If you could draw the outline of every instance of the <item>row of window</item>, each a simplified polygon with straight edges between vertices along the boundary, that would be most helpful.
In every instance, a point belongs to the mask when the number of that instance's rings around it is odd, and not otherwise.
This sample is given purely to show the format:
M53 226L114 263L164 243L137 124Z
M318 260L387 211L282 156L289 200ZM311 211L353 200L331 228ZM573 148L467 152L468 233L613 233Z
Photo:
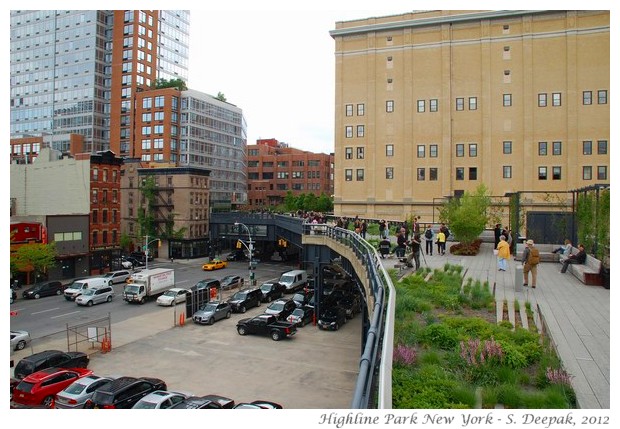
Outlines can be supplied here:
M113 245L118 243L118 234L116 230L113 230L111 236L111 241L108 241L108 231L106 230L102 231L101 236L101 242L99 242L99 231L95 230L92 233L92 246L101 245Z
M111 183L113 183L120 182L120 177L118 174L118 170L114 169L112 170L111 171ZM91 180L94 181L99 181L99 171L101 171L97 168L92 168L91 173ZM108 174L109 170L107 169L102 169L101 172L101 176L102 182L108 183L108 178L109 178Z
M593 166L582 166L582 180L592 180L593 176ZM608 170L607 166L597 166L597 180L607 180L608 176ZM554 165L551 169L551 176L552 180L562 180L562 167ZM548 180L548 166L540 166L538 169L538 180ZM466 167L456 167L455 172L455 180L465 180ZM438 181L438 168L433 167L428 169L429 173L428 178L431 181ZM478 167L469 167L467 170L469 180L477 180ZM512 178L512 166L502 166L502 177L506 179ZM426 168L417 168L417 180L422 181L426 180ZM394 180L394 167L386 167L385 172L385 178L388 180ZM353 181L353 169L345 169L345 181ZM356 181L364 181L364 169L356 169Z
M119 219L117 210L112 210L112 214L109 218L108 214L110 212L107 210L101 210L101 219L99 219L99 210L95 209L91 211L92 223L114 223L118 223Z
M317 167L321 166L321 160L308 160L308 167ZM260 163L258 160L248 160L248 167L253 167L251 168L259 167ZM270 161L263 161L262 164L263 168L270 168L274 167L274 162ZM304 160L296 161L292 161L292 167L304 167ZM289 166L289 161L277 161L276 166L285 168Z
M274 179L274 172L262 172L262 179L259 179L259 172L248 172L248 180L270 180ZM307 179L321 179L321 171L307 171ZM294 171L290 174L292 179L304 179L304 171ZM275 176L279 179L289 179L289 172L278 172Z
M99 199L99 195L100 193L98 189L94 189L93 188L92 193L91 203L96 204L100 203L104 204L108 203L108 191L107 189L103 189L101 193L101 199ZM111 203L118 203L118 190L114 189L113 191L112 189L112 199Z
M608 100L608 90L597 90L597 100L598 104L607 104ZM551 93L551 106L562 106L562 93L559 92L555 93ZM582 96L582 103L585 105L591 105L593 101L593 91L583 91ZM538 107L546 107L548 102L548 93L538 93ZM438 112L438 99L430 99L428 102L428 112ZM460 97L456 99L455 110L460 111L465 110L465 98ZM417 112L422 113L426 112L427 100L417 100ZM469 110L477 110L477 97L468 97L468 106ZM503 94L503 106L507 107L512 105L512 94ZM390 113L394 112L394 100L386 100L386 112ZM345 104L345 116L353 116L353 104ZM364 116L364 104L357 104L357 116ZM347 133L347 137L352 137L352 127L351 134ZM360 136L358 131L358 138Z

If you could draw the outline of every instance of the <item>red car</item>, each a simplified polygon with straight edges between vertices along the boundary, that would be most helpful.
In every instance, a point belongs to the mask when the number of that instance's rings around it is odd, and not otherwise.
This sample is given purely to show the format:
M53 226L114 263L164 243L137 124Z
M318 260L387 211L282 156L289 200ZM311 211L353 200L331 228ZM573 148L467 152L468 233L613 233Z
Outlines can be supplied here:
M12 392L12 401L17 404L28 405L43 405L47 407L53 407L54 396L72 383L78 379L93 374L92 370L85 368L47 368L29 375L22 379Z

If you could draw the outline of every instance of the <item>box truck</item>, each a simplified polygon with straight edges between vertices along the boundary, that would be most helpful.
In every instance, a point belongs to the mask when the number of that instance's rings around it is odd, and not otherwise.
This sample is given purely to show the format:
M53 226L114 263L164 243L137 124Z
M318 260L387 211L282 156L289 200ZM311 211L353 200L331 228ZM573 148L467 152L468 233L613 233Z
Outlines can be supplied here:
M158 268L139 271L133 274L127 281L123 294L123 299L130 303L137 303L144 304L147 299L157 296L169 289L175 286L175 282L174 269Z

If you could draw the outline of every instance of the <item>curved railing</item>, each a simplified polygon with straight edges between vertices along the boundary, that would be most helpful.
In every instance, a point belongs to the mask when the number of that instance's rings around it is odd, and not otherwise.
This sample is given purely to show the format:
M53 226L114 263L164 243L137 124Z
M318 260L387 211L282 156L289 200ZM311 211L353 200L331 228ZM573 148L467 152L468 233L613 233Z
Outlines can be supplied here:
M303 234L309 234L319 231L324 236L348 247L362 264L366 271L366 277L370 283L369 288L373 295L374 300L373 309L369 312L371 319L366 338L364 349L360 359L359 372L352 401L351 408L360 409L369 408L373 399L372 395L377 389L377 402L376 407L380 409L391 409L392 403L392 387L391 378L394 328L395 290L389 275L384 268L377 250L365 240L355 233L345 229L322 224L304 224Z

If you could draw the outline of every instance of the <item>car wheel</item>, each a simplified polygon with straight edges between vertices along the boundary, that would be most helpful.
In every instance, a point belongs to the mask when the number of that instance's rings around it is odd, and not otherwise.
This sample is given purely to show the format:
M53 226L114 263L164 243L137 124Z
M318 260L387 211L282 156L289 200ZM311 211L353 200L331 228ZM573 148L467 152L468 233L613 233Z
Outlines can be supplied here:
M215 321L214 317L211 317L208 321L208 325L213 325Z
M246 330L245 328L241 326L242 327L238 327L237 330L240 336L241 335L246 335Z
M56 291L56 295L60 295L64 292L63 291L59 289L59 290Z
M111 302L112 300L112 296L108 296L106 300L107 302Z
M113 284L114 284L112 280L109 280L109 286L113 286Z
M267 301L269 304L272 300L272 297L270 296L267 297Z
M302 319L300 323L300 326L303 327L304 327L306 323L305 320Z
M26 346L26 342L23 340L22 340L18 342L15 348L15 350L23 350Z
M338 323L336 323L334 327L335 332L336 331L339 330L339 326L340 327Z
M240 308L240 312L243 313L247 312L246 311L246 307L245 306L241 306Z
M229 310L226 314L226 318L229 319L231 316L232 312L230 311Z
M260 307L261 305L261 300L258 300L257 305L257 307Z
M54 396L50 395L46 397L45 397L42 403L42 405L43 405L48 408L51 408L54 401Z
M278 331L274 331L273 333L272 331L271 338L275 341L279 341L281 339L281 335Z
M90 299L87 303L87 306L90 307L93 305L93 301L91 300Z
M38 293L34 295L35 300L36 299L39 299L40 297L40 293L39 295Z

